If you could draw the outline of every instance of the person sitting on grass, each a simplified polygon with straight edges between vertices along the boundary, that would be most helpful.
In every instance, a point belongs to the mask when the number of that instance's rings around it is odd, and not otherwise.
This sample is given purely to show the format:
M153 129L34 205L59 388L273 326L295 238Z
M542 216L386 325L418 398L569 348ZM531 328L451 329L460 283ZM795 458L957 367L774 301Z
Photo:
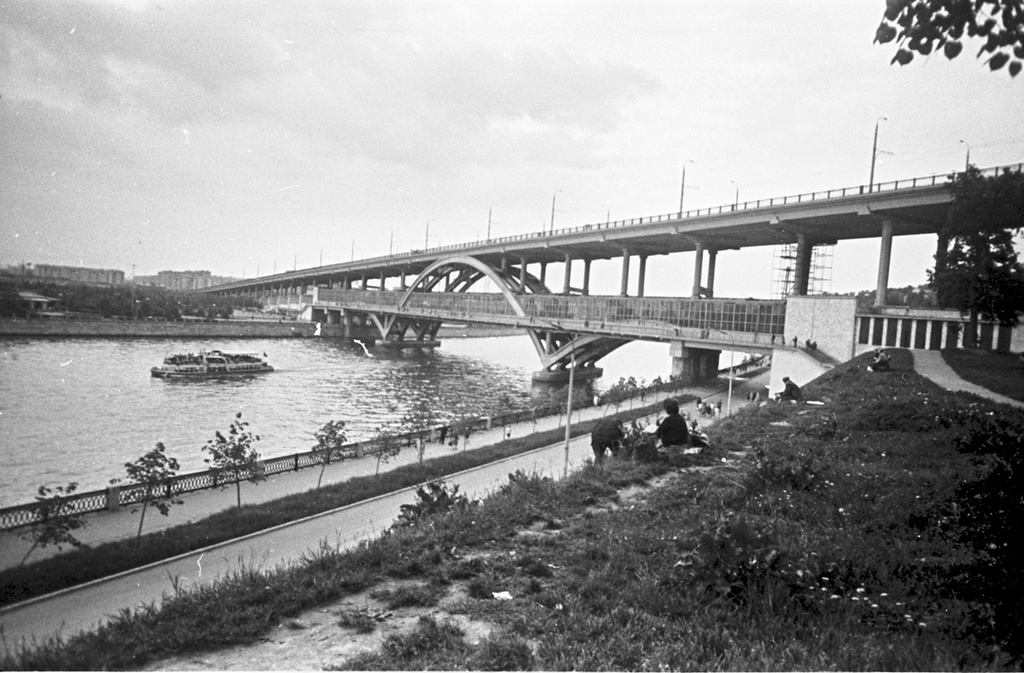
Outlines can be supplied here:
M878 372L890 370L890 356L882 349L880 348L875 350L875 358L871 365L867 368L871 371Z
M592 432L592 449L594 453L596 465L602 466L606 449L610 450L613 456L617 454L620 442L625 435L622 426L622 420L603 418L594 428Z
M655 435L661 442L663 447L687 447L689 443L689 433L686 421L679 413L679 406L676 400L672 398L664 399L663 406L667 416L659 422Z
M803 402L803 396L800 387L787 376L782 378L785 385L784 391L780 392L777 398L779 402L786 401L790 401L794 403Z

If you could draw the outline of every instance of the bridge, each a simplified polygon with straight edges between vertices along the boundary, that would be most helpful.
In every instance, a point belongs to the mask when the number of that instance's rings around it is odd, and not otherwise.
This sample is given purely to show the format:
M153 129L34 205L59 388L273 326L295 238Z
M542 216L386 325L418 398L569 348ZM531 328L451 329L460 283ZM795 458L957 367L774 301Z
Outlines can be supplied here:
M534 378L558 381L574 365L578 376L598 376L600 358L634 338L672 343L673 373L694 380L715 374L721 349L771 353L798 333L810 341L827 317L815 317L823 303L799 305L814 306L810 328L795 332L786 310L795 298L807 296L813 246L860 238L881 238L875 304L884 310L894 236L940 233L951 201L948 175L916 178L759 200L683 212L599 223L368 258L238 281L200 290L207 293L244 295L263 301L264 305L297 309L308 320L325 324L338 336L370 338L383 345L433 347L440 322L455 320L521 327L530 334L543 366ZM785 301L722 299L714 296L715 269L718 252L781 244L796 244L792 297ZM647 259L654 255L695 253L689 297L645 297ZM851 346L877 340L872 325L888 325L861 320L851 313L849 324L823 339L827 345L813 355L841 361L852 356ZM590 296L592 261L621 259L618 296ZM548 269L551 264L562 264L561 288L549 288ZM1018 165L986 169L983 174L1022 169ZM635 288L629 287L633 259L638 263ZM480 292L485 280L497 291Z

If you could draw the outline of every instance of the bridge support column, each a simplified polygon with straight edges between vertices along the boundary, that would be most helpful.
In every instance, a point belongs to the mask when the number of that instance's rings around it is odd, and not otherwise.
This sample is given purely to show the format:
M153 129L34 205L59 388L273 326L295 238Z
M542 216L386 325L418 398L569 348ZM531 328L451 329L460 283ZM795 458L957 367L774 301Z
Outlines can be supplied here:
M706 289L707 297L710 298L714 297L714 289L715 275L717 256L717 250L710 250L708 253L708 265Z
M813 246L808 242L805 234L798 234L794 279L794 294L801 296L807 295L809 285L810 263Z
M642 297L644 296L647 255L640 255L639 258L638 281L637 297Z
M566 254L565 257L565 265L563 285L563 294L568 295L570 294L571 286L572 259L570 255Z
M672 342L670 346L670 354L672 358L672 375L679 378L684 385L691 384L717 377L719 366L719 359L721 351L717 350L692 348L685 347L682 342Z
M700 242L696 242L695 253L694 271L691 298L695 299L699 299L701 295L701 283L703 268L703 261L704 245Z
M589 296L590 273L591 269L591 259L584 259L584 272L583 285L582 292L584 296Z
M886 306L886 294L891 261L893 228L891 220L883 220L882 226L880 252L877 281L876 290L876 297L875 304L878 306Z
M628 297L628 285L630 261L630 255L628 249L624 248L620 288L620 297Z
M541 285L546 286L546 276L547 262L541 262L540 265L540 277L539 277Z
M526 284L527 268L527 262L525 257L520 257L520 266L519 283L520 289L524 289Z

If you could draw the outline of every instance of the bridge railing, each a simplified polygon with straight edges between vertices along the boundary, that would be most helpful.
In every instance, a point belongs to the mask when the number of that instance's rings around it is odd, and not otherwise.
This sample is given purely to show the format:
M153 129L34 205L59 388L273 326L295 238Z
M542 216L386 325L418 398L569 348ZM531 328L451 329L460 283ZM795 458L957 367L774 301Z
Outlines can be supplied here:
M484 245L512 243L595 230L609 229L711 216L779 206L860 196L871 193L879 193L931 187L949 183L952 178L952 172L925 176L811 192L741 202L679 212L588 224L548 231L541 231L473 242L461 243L364 258L358 261L359 266L381 262L399 262L417 255L429 254L434 256L440 253L477 249ZM1024 170L1024 164L1019 163L983 169L981 175L992 176L1007 170L1018 172ZM253 281L237 281L201 290L205 292L222 292L247 286ZM289 272L278 274L282 282L293 277L307 277L312 270L307 269L302 272ZM265 282L275 276L266 276L255 280Z
M865 195L869 193L889 192L933 186L950 183L953 174L943 173L878 183L861 185L747 201L679 212L581 225L573 227L508 236L485 241L454 244L393 255L382 255L365 259L361 262L375 262L410 256L427 252L443 252L479 248L481 244L496 244L544 238L562 234L599 230L709 216L762 208ZM985 169L981 171L982 175L993 176L1005 170L1024 171L1024 164L1016 164Z
M784 334L785 302L768 300L690 299L655 297L632 298L552 295L520 295L517 299L525 312L525 318L531 321L573 321L601 331L617 325L643 323L685 328L780 335ZM495 293L460 293L414 292L404 307L398 307L404 293L397 291L353 290L332 290L320 288L318 292L317 306L333 306L371 312L410 314L448 319L475 319L490 322L517 324L519 316L503 295Z

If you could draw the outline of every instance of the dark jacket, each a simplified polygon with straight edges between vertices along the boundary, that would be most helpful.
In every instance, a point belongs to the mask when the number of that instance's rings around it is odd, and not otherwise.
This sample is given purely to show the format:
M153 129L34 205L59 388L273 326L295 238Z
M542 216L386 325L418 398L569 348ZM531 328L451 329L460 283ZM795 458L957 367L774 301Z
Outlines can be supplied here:
M592 446L598 448L614 448L615 444L625 436L621 426L621 422L606 418L599 421L592 432Z
M661 440L663 446L688 446L689 442L689 431L685 420L679 413L667 415L659 424L656 433L656 437Z

